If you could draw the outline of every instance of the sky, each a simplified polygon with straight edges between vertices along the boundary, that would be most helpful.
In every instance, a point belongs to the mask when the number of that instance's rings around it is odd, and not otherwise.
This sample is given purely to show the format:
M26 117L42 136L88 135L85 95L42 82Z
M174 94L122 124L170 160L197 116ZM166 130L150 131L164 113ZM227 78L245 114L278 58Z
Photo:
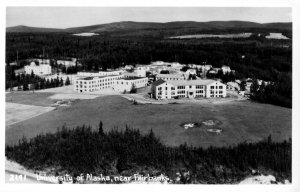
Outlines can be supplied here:
M153 22L187 21L197 21L201 22L210 21L223 21L234 20L249 21L261 23L278 22L292 22L292 8L273 7L275 8L249 7L245 7L241 8L237 7L174 7L96 7L7 7L6 12L6 27L21 25L36 27L61 28L77 27L107 23L113 22L126 21Z

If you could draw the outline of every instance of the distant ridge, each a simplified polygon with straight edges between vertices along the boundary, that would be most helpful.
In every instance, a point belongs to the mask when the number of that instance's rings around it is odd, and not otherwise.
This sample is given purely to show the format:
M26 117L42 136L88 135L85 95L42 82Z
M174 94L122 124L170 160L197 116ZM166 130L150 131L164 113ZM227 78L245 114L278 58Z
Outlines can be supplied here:
M288 30L292 30L292 22L284 23L258 23L246 21L212 21L206 22L184 21L177 21L164 23L150 22L141 22L125 21L121 21L123 22L118 22L88 26L67 28L63 29L47 28L34 27L19 25L20 26L8 27L6 28L6 32L12 32L25 33L32 32L30 33L41 32L57 32L76 33L80 33L87 32L91 33L112 32L128 30L170 30L187 28L191 29L202 30L223 30L236 28L243 29L255 28L258 29L268 29Z
M60 32L64 30L62 29L48 28L32 27L21 25L17 25L19 26L9 27L6 28L6 32L13 32L24 33L33 32L31 33L40 32Z

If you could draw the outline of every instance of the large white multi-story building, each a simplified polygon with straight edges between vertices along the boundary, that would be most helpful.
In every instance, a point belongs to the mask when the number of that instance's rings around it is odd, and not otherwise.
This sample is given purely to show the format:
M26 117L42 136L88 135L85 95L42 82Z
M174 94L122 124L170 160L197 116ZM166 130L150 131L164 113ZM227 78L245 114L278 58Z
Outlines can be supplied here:
M32 72L36 75L48 75L52 73L51 68L51 66L47 64L41 64L37 65L35 62L31 62L30 65L26 65L24 68L26 74L31 74Z
M98 72L78 72L76 78L75 76L74 85L74 91L79 92L91 92L103 89L111 88L115 90L120 92L124 92L124 91L128 92L132 89L133 83L135 87L135 88L139 88L147 86L148 81L148 77L137 77L125 76L122 71L102 71Z
M74 91L81 93L82 92L91 92L103 89L114 87L114 85L117 79L119 79L123 78L123 75L113 75L111 76L85 76L77 78L74 82Z
M146 87L148 83L148 78L146 77L127 77L125 78L117 79L115 82L113 89L116 91L121 92L130 92L132 89L134 85L135 88L139 88Z
M160 80L153 82L151 92L152 90L152 96L157 99L168 99L184 97L191 98L200 97L204 97L208 98L213 97L226 97L226 85L218 81L212 80L179 80L165 81L161 79Z

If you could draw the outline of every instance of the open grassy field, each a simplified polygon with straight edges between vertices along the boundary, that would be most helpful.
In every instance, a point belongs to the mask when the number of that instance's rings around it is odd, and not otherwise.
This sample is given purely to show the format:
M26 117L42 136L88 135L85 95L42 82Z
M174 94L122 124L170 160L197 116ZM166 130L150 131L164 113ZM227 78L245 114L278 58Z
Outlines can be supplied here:
M271 134L274 141L279 141L290 138L292 127L291 123L292 111L291 109L270 105L254 103L248 101L232 102L225 104L197 104L193 103L179 104L155 105L148 104L146 105L134 105L129 101L119 96L103 96L95 99L85 100L78 100L73 103L71 107L60 107L57 109L19 123L14 124L6 128L6 144L12 144L17 142L23 135L29 138L35 136L40 133L53 132L59 127L65 124L70 127L84 124L96 127L102 119L105 132L115 127L124 128L126 124L133 128L139 129L143 133L147 133L151 128L155 133L164 143L172 146L182 144L186 142L189 145L207 147L211 145L216 146L232 145L244 141L258 141L266 137ZM180 125L187 122L196 122L200 123L207 120L218 120L220 123L213 128L223 129L222 133L218 135L206 131L208 127L204 125L196 128L185 129Z
M11 103L7 102L6 105L6 126L12 125L12 124L20 122L42 114L50 111L54 109L54 107L46 107L30 105L27 105L15 103Z
M8 93L6 95L6 102L23 104L27 105L44 106L49 106L54 103L56 101L51 99L47 97L49 97L55 94L51 93L38 93L36 92L34 93L31 91L22 92L24 91L20 92Z

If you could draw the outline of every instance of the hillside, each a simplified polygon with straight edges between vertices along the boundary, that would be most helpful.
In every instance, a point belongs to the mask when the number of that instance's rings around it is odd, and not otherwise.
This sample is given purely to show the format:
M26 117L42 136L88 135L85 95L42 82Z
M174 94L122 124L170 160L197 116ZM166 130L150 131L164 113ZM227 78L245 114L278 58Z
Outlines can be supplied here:
M79 27L68 28L62 29L44 28L40 28L25 26L6 27L6 32L17 32L22 33L33 32L31 33L40 32L57 32L78 33L89 32L93 33L112 32L124 31L143 30L173 30L190 29L199 31L204 30L217 30L240 29L260 29L281 30L288 31L292 30L292 23L266 23L262 24L253 22L243 21L214 21L206 22L184 21L179 21L163 23L147 22L139 22L126 21L122 22L116 22L112 23L95 25Z
M7 27L6 30L6 32L23 33L33 33L54 32L60 32L64 30L62 29L51 28L47 28L31 27L22 25L18 25L18 26L11 27Z

